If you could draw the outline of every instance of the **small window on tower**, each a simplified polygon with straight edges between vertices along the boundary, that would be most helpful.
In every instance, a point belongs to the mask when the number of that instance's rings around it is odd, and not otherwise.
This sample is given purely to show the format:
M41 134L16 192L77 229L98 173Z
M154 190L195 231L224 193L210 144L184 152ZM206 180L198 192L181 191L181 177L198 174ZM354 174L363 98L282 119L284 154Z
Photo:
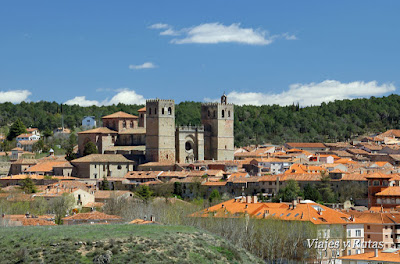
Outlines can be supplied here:
M222 110L222 118L226 117L225 116L225 112L226 111Z
M210 111L208 109L208 117L210 117Z
M162 110L162 115L164 115L165 111L163 107Z
M126 121L123 121L123 128L126 128Z
M214 119L216 116L216 111L214 110L213 115Z
M154 113L156 116L157 112L157 108L154 109Z
M168 115L171 115L172 113L172 108L170 106L168 109Z
M130 122L130 127L133 128L133 121Z
M151 108L149 108L149 113L151 116Z
M228 111L228 117L232 116L231 115L230 111Z

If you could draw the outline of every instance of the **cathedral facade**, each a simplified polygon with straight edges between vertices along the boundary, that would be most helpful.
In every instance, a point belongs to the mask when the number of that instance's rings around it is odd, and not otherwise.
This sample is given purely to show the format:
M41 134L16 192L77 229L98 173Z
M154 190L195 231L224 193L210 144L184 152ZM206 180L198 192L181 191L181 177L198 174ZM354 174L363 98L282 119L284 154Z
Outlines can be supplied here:
M146 162L189 163L199 160L234 160L234 104L228 104L225 93L219 103L205 103L201 105L201 126L175 126L175 105L174 100L151 99L146 101L146 106L138 111L139 117L122 112L118 112L102 118L103 127L85 131L78 133L79 154L83 155L84 146L90 141L96 145L99 153L116 154L125 154L137 156L140 163Z

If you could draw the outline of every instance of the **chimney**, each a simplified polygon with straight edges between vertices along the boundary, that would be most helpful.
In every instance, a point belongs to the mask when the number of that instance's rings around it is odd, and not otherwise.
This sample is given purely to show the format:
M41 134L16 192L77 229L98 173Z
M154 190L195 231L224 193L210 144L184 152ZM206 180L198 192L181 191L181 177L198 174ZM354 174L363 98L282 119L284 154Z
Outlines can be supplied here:
M318 214L321 215L322 215L322 210L320 209L318 209Z
M253 203L257 203L258 201L257 197L255 194L253 197Z
M246 210L248 208L248 204L246 204L245 207Z
M377 258L378 256L378 249L376 248L374 252L374 257Z
M224 204L223 203L221 207L224 208Z
M293 200L292 203L292 209L295 209L297 205L297 200Z

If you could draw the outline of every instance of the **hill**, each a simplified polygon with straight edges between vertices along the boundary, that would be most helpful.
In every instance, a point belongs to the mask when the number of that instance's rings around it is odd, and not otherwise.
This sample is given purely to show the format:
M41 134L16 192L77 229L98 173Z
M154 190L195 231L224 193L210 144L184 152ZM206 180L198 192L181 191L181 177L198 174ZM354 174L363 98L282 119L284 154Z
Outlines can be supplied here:
M274 105L252 106L248 105L240 106L235 106L235 145L240 146L252 144L294 142L330 142L343 141L367 134L380 132L390 129L400 129L400 96L395 94L385 97L364 99L342 100L321 104L320 106L301 107L297 105L285 106ZM4 103L0 104L0 126L7 127L19 117L25 125L39 128L40 130L53 129L61 126L61 112L63 112L65 125L70 128L79 127L84 116L95 116L99 122L102 116L119 111L135 114L142 105L126 105L122 104L98 107L94 106L88 107L61 105L55 102L23 102L19 104ZM182 102L176 105L176 125L200 124L200 112L201 102Z
M225 240L192 227L182 226L144 225L117 225L95 225L36 227L12 227L0 229L0 257L1 263L262 263L262 261L241 249L234 246Z

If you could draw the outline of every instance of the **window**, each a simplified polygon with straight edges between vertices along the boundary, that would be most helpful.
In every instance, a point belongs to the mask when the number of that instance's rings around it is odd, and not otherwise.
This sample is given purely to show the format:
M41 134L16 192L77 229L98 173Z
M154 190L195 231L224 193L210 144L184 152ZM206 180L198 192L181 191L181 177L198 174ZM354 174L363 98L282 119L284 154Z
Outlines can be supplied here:
M373 186L379 186L380 185L379 180L374 180L373 182Z
M168 109L168 115L172 115L172 108L170 106Z
M370 229L370 226L368 224L367 229Z
M351 230L348 230L347 232L347 236L350 237L351 237Z
M356 230L356 236L359 237L361 236L361 230Z
M121 170L122 168L121 164L120 166L119 164L117 167L118 170Z
M154 109L154 113L156 116L157 112L157 108Z
M370 235L367 235L367 238L370 238Z
M151 116L151 108L149 108L149 113Z
M351 255L351 250L348 250L348 255Z
M225 112L226 111L222 110L222 118L226 117L225 116Z
M228 111L228 117L232 116L231 115L230 111Z
M214 119L216 116L216 111L214 109L213 114Z
M126 121L124 119L123 124L123 128L126 128Z
M208 109L208 117L210 117L210 111Z
M133 128L133 121L130 122L130 127Z
M166 114L165 113L165 111L163 107L162 109L162 115Z

